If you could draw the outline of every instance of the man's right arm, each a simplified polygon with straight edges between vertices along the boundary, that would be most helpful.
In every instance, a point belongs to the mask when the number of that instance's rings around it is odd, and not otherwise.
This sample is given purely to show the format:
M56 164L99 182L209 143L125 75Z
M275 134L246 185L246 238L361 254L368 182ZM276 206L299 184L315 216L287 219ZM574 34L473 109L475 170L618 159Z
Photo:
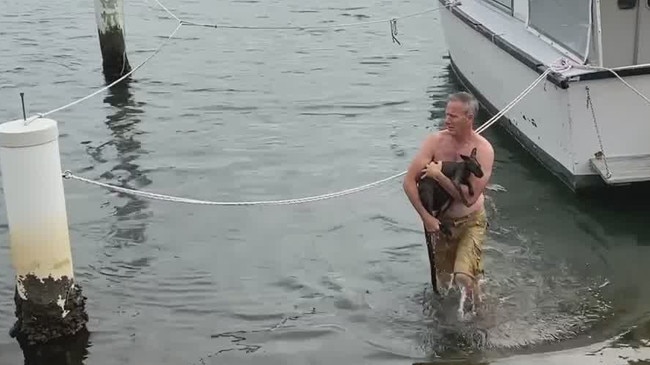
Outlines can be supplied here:
M410 202L422 219L429 214L421 203L417 187L417 182L420 178L423 170L433 157L434 146L436 139L436 135L429 135L422 144L419 151L413 159L407 170L403 183L403 188Z

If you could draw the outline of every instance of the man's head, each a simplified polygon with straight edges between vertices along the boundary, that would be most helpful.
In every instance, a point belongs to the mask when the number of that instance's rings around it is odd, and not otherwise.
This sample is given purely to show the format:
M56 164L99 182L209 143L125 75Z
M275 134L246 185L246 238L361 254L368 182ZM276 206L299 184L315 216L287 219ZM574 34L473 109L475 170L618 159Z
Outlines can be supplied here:
M472 130L474 119L478 112L478 101L474 96L466 92L460 92L450 95L446 108L445 126L450 133L454 135L462 135L467 133Z

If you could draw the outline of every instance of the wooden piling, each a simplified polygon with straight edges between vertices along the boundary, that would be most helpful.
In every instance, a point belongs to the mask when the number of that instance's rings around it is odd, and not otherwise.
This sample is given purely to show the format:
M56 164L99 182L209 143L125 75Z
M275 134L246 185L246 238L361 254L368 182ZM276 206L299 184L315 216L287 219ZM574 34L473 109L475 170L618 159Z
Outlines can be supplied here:
M123 0L95 0L95 6L96 20L103 62L103 71L106 82L110 84L131 71L131 69L126 52L126 47L124 37L124 4Z

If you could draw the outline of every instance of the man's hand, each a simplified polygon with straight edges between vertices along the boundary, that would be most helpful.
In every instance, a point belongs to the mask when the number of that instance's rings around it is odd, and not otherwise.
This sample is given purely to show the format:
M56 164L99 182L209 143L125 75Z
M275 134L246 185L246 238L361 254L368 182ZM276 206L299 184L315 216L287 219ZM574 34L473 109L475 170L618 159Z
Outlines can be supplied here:
M442 165L440 162L436 161L431 161L433 162L428 163L425 168L421 171L422 173L421 178L423 178L427 176L437 180L440 175L442 175L442 170L441 172Z
M435 233L439 232L440 228L440 221L436 218L429 214L426 214L422 216L423 224L424 224L426 233Z

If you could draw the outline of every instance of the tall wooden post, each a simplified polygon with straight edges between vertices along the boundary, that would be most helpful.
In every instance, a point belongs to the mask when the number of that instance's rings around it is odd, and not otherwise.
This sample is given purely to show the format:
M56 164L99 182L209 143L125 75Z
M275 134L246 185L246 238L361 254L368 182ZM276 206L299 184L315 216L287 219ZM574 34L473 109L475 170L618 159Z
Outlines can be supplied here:
M131 71L131 67L128 61L124 37L124 0L95 0L95 9L100 45L103 61L103 72L107 83L111 83L123 76Z

